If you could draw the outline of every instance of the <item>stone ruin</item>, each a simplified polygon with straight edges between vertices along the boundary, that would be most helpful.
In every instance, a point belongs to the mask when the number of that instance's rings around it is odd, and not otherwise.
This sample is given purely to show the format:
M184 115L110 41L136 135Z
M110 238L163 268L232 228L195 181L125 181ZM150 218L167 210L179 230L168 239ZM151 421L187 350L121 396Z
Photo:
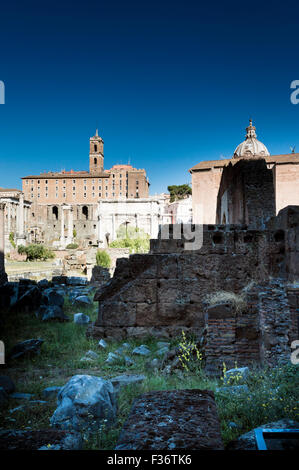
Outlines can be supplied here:
M160 234L158 240L151 240L151 250L149 254L131 256L127 259L118 259L113 278L96 292L95 298L99 303L98 319L87 334L97 338L111 337L117 339L132 337L136 338L153 335L164 339L180 335L182 330L194 333L198 338L206 331L205 355L207 372L218 372L224 360L229 368L237 362L241 365L256 362L271 364L290 357L292 341L298 337L299 285L294 284L299 278L299 206L289 206L269 220L265 229L249 229L244 225L203 225L203 246L197 251L185 251L183 225L181 239L173 239L174 227L169 225L170 240L162 239ZM245 307L240 310L233 303L223 302L211 306L207 300L209 295L223 291L230 292L246 297Z

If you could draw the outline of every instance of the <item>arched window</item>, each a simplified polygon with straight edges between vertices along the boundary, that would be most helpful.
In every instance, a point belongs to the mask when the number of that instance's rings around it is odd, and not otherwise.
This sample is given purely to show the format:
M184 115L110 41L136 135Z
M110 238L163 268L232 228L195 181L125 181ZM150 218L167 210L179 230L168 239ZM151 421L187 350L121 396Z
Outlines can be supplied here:
M94 163L96 166L97 162L97 158L94 158Z
M96 154L97 150L97 145L95 143L94 147L94 151Z
M88 220L88 208L87 206L83 206L82 211L82 213L86 220Z
M53 206L52 210L53 218L56 220L58 220L58 208L57 206Z

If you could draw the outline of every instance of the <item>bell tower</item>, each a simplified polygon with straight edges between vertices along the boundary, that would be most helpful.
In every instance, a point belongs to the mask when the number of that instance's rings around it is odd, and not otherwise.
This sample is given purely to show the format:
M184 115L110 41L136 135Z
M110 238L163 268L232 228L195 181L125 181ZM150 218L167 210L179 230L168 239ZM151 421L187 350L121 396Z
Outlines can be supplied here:
M103 148L104 142L102 138L98 136L98 129L96 129L96 132L95 136L91 137L90 140L89 166L89 170L91 174L97 174L103 172L104 166L104 157Z

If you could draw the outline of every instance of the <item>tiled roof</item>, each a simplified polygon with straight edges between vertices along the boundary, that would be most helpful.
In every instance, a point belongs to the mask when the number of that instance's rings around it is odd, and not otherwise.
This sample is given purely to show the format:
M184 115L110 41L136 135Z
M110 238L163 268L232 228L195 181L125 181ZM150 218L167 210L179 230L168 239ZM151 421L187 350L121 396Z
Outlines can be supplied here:
M188 171L191 173L195 171L199 171L214 168L224 167L230 163L235 164L241 159L233 158L228 159L217 160L207 161L202 161L193 167ZM266 163L285 164L290 163L299 164L299 153L290 153L292 154L276 155L272 155L264 157Z

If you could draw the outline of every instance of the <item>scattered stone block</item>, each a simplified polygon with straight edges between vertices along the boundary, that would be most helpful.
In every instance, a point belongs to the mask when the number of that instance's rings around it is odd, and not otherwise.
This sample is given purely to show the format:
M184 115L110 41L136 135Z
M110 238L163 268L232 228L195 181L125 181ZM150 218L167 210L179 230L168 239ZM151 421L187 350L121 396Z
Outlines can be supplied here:
M107 360L105 362L108 364L112 365L120 361L121 360L121 356L118 355L114 353L110 352L108 355Z
M132 353L136 355L143 356L147 356L151 353L150 349L146 346L145 345L141 345L141 346L135 348Z
M69 321L69 318L65 315L61 306L55 305L42 305L37 312L36 315L39 319L40 317L42 321L57 321L55 320L62 322Z
M89 316L82 313L78 313L74 314L74 322L77 324L83 325L87 325L90 321L90 317Z
M108 345L107 346L107 342L103 339L102 339L98 342L98 346L104 349L106 349Z
M125 374L113 378L112 377L111 382L115 390L115 391L119 391L122 387L134 384L141 383L146 379L145 375L131 375Z
M99 355L93 351L91 350L89 350L85 355L86 358L91 358L89 359L95 360L99 358Z
M87 375L74 375L59 392L57 400L58 406L50 420L52 426L56 428L80 431L91 431L94 425L98 430L99 426L105 419L108 425L115 421L117 410L115 396L113 386L110 382L98 377Z
M216 392L221 394L232 395L237 395L248 394L250 393L249 389L247 385L239 385L235 386L232 386L220 387L216 389Z
M30 339L23 342L17 343L12 349L10 353L10 359L18 359L22 357L35 355L40 353L40 349L44 341L43 339Z
M119 437L115 450L175 450L179 449L198 450L223 450L223 445L220 430L220 426L213 392L205 390L166 390L146 393L134 401L132 409Z
M242 382L248 378L249 374L249 368L247 367L244 367L240 368L236 368L226 371L224 378L224 384L228 384L238 382Z
M73 304L83 306L87 306L85 307L92 305L92 301L88 296L84 295L80 295L73 300Z

